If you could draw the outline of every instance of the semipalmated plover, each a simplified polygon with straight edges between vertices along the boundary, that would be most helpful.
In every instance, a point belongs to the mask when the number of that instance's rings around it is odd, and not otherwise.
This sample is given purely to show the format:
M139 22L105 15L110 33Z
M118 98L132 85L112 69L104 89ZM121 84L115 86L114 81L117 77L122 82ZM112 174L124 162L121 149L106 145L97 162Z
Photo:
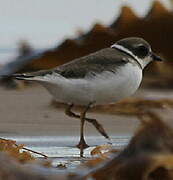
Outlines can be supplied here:
M114 44L110 47L100 50L96 52L80 58L74 60L68 63L53 69L46 70L30 73L18 74L14 75L16 79L23 80L36 81L44 86L53 96L57 101L67 104L67 108L65 111L66 115L76 118L80 118L81 121L80 138L79 144L77 146L80 150L80 155L83 156L83 150L88 146L85 141L84 136L84 125L85 121L92 123L96 128L104 137L109 138L109 137L101 125L94 119L90 119L86 117L86 113L92 106L113 103L131 95L137 90L141 82L142 78L143 70L152 60L161 61L162 59L154 54L151 49L150 45L144 39L136 37L131 37L120 40ZM83 105L84 109L79 116L71 111L73 105L74 105Z

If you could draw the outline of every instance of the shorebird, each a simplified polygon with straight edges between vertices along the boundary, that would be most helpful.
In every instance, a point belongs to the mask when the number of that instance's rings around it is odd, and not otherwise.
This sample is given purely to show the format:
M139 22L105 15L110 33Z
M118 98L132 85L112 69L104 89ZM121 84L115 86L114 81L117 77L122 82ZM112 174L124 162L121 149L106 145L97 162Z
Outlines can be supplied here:
M109 139L108 135L101 124L95 119L86 118L87 111L93 106L98 105L114 103L133 94L138 88L142 80L143 70L152 60L161 61L163 60L153 52L148 42L141 38L135 37L130 37L118 41L110 47L98 51L83 57L75 59L75 60L52 69L28 73L18 74L12 75L19 80L24 80L35 81L44 86L57 101L67 104L65 114L71 117L80 119L80 140L77 146L80 150L80 156L83 156L84 149L88 147L84 137L84 125L85 121L92 123L95 127L104 137ZM72 107L75 105L82 105L84 108L79 115L72 112Z

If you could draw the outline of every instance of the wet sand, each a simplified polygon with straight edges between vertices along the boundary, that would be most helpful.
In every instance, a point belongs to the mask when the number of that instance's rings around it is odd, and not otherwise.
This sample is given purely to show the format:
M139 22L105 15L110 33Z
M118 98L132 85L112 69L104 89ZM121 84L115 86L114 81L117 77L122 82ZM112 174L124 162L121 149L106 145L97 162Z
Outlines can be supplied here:
M44 88L38 85L34 85L27 88L19 90L8 90L0 86L0 136L6 138L17 140L17 143L21 143L36 150L40 151L48 155L49 157L58 158L62 161L72 161L78 164L80 162L73 158L78 158L79 152L75 145L78 141L79 137L79 129L80 121L66 116L62 108L54 108L50 105L52 98ZM87 117L95 118L102 124L109 135L115 147L120 148L127 144L130 138L139 124L139 120L133 116L126 116L103 113L95 112L89 112ZM86 123L85 131L87 143L92 147L85 151L85 155L88 156L90 151L94 146L107 143L107 140L99 134L92 125ZM152 99L163 98L173 98L173 91L162 91L144 90L140 89L135 96L144 97ZM167 110L159 110L160 114L172 125L171 115L172 113L172 108Z
M0 101L1 99L0 108L0 132L1 134L5 133L13 135L32 135L69 136L78 136L79 132L79 120L74 119L69 117L65 115L62 108L57 109L53 108L50 104L52 97L48 94L46 90L40 86L33 86L22 90L7 90L1 87L0 90ZM87 116L98 119L100 123L102 123L110 135L110 136L118 134L128 134L132 132L137 125L138 121L135 117L131 117L119 116L107 114L103 114L93 112L89 112ZM91 125L87 123L86 126L86 135L93 136L99 135L96 131Z

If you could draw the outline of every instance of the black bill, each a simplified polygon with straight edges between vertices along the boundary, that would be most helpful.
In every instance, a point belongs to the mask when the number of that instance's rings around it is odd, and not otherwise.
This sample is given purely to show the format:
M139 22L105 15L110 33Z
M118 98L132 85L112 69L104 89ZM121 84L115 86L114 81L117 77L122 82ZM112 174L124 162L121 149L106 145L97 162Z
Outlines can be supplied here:
M154 61L164 61L161 57L152 52L152 54L151 55Z

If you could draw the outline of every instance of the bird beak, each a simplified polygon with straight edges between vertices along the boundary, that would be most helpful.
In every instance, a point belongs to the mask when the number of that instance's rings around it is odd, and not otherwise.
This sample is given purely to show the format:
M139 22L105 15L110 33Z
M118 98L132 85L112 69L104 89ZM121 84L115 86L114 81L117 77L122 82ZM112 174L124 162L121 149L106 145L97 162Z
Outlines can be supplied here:
M151 55L152 59L155 61L164 61L161 57L156 55L156 54L152 52Z

